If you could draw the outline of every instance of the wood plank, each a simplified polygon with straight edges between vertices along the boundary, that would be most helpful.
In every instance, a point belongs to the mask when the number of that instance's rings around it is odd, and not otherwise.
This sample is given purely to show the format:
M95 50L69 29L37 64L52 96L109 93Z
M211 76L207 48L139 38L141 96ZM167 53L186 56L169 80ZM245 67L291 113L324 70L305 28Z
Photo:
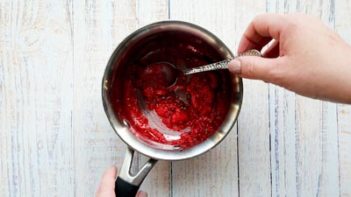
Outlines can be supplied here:
M350 189L351 181L351 156L350 152L351 148L351 106L347 105L339 105L338 108L338 123L339 145L339 152L340 172L339 170L340 176L340 184L340 192L341 196L351 196L351 187Z
M73 128L75 140L75 178L76 182L75 195L80 196L90 196L96 190L98 182L103 171L110 165L116 163L120 167L123 160L126 146L118 138L109 124L103 110L101 98L100 94L101 78L107 62L112 52L120 41L140 26L155 20L167 18L167 4L163 1L159 1L149 4L134 0L110 1L102 1L89 0L84 2L80 1L74 2L74 84L74 97ZM148 184L142 187L152 195L159 191L169 193L167 180L162 185L162 190L157 190L156 185L163 181L163 176L168 176L167 164L160 163L148 179Z
M0 158L1 166L0 170L1 182L0 196L45 196L49 194L53 196L71 196L74 190L73 169L73 151L71 123L72 93L72 53L73 49L71 20L72 12L70 0L66 2L58 1L51 2L35 1L1 1L0 6L0 40L1 44L0 53L0 85L0 101L0 127L1 133L0 141L1 151Z
M339 192L338 167L339 163L337 154L338 150L337 123L336 105L331 103L316 101L299 96L275 86L270 86L270 107L272 146L271 160L272 166L272 192L273 196L287 195L288 196L308 196L312 195L323 196L338 196ZM267 11L284 13L295 12L306 12L304 13L315 15L323 20L332 28L334 27L335 17L335 10L334 1L323 2L311 1L302 2L298 1L268 1L267 7Z
M297 172L296 163L296 128L295 124L296 120L295 115L295 94L291 92L284 90L281 88L270 85L270 118L271 124L270 128L271 132L271 157L272 189L272 196L297 196L296 187L297 183L296 176Z
M340 170L339 168L340 176L340 192L341 196L351 196L351 152L350 154L351 148L351 105L338 105L338 129L339 151L339 160ZM350 35L351 31L351 15L350 11L351 7L351 0L341 0L336 2L336 19L335 28L341 37L351 44L351 39Z
M74 196L92 196L95 192L99 180L104 170L109 166L115 162L119 167L123 160L125 150L125 146L118 138L109 124L103 110L101 98L101 80L105 66L113 49L122 38L130 32L133 28L122 23L122 17L118 17L121 21L116 22L121 25L115 27L114 20L117 14L123 16L127 23L134 20L135 14L135 6L127 1L116 4L110 1L99 2L91 0L86 1L74 1L73 7L74 15L74 56L73 77L74 81L73 86L73 110L72 119L73 123L72 127L74 135L75 171L75 184ZM114 32L114 28L118 28L119 33Z

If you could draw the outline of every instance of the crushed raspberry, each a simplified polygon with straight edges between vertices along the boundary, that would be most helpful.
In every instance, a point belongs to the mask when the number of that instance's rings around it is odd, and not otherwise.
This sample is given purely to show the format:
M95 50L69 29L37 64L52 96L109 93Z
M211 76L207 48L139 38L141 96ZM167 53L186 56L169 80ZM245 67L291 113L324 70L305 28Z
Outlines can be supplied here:
M208 72L187 76L179 75L175 83L170 86L167 83L167 77L162 71L162 65L157 63L167 61L177 66L184 67L194 67L222 60L222 57L207 46L196 44L190 45L193 39L188 40L185 42L178 41L184 39L184 37L179 38L173 37L166 40L159 39L149 46L149 51L155 50L150 56L146 47L138 50L143 52L136 52L133 56L129 57L131 62L126 68L118 83L114 84L113 88L116 88L111 100L115 100L114 108L120 118L126 119L131 127L131 131L142 140L155 142L163 144L170 145L184 149L192 147L204 141L208 138L213 135L223 122L228 112L231 99L231 82L230 77L227 71L218 71ZM180 135L179 139L172 139L166 138L162 130L150 126L147 111L157 115L161 123L170 130ZM162 45L156 49L151 46Z

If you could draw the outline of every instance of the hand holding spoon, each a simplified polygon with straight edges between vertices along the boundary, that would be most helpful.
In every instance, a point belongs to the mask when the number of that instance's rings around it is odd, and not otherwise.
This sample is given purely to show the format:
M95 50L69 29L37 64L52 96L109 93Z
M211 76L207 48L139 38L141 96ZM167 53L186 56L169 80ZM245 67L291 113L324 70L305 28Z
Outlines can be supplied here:
M174 66L173 65L173 69L181 70L185 75L188 75L203 72L215 70L226 69L228 69L228 64L232 59L228 59L221 61L205 65L199 67L182 69L177 68ZM233 58L234 59L240 56L261 56L261 54L258 50L252 49L239 54Z
M223 69L228 69L228 64L232 59L228 59L221 61L201 66L192 68L186 68L184 69L178 68L174 65L170 63L166 62L160 62L149 65L149 68L156 68L161 71L164 75L166 77L168 86L170 86L175 83L178 77L179 73L181 73L185 75L189 75L197 73ZM233 58L234 59L240 56L261 56L261 54L258 50L252 49L239 54Z

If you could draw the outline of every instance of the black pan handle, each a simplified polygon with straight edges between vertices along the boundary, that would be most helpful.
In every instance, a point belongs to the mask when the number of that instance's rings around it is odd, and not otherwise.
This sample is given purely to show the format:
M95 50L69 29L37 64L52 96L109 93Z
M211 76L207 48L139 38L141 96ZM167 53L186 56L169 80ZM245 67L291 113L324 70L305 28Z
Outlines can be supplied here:
M135 197L137 192L139 188L139 186L137 186L130 184L131 183L125 181L119 177L118 177L115 183L115 193L117 197Z
M134 150L128 147L127 150L126 155L119 174L115 183L115 192L117 197L135 197L136 194L141 184L147 175L153 167L157 161L158 160L152 159L150 158L144 165L137 173L132 175L130 171L132 162L134 154Z

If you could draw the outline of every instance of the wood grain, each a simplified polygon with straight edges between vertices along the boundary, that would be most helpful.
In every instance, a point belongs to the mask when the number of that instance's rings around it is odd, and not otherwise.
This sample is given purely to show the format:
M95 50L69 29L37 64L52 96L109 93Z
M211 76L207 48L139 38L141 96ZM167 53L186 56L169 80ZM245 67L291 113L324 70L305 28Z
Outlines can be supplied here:
M71 12L70 7L70 2L54 2L34 1L30 2L18 1L1 1L1 39L0 72L2 73L1 88L0 128L2 134L0 139L1 153L1 179L1 185L0 196L44 196L48 194L55 196L68 196L73 194L74 188L73 151L71 123L72 93L72 41L71 28L69 24Z
M141 1L106 1L102 3L95 1L68 1L64 3L51 3L43 1L37 1L26 3L19 1L1 2L1 43L6 44L1 49L0 81L1 109L0 118L1 131L1 183L8 183L0 185L0 196L21 196L25 194L33 196L45 196L49 194L53 196L93 196L103 170L114 163L120 166L124 156L125 147L112 130L102 109L100 91L101 79L105 65L112 51L122 39L141 25L168 18L167 1L156 1L152 4L146 4ZM169 186L168 181L164 181L169 171L167 163L161 163L148 179L148 185L147 189L152 196L160 192L169 193ZM161 185L163 189L154 189Z
M339 105L338 110L338 134L339 134L338 138L339 142L339 157L340 167L339 171L340 175L339 180L340 192L341 196L347 196L347 197L351 196L351 187L350 189L351 181L351 128L351 107L346 105Z
M271 143L272 183L272 190L273 196L287 195L288 196L339 196L339 166L337 152L338 152L337 121L336 105L330 103L317 101L294 95L294 94L273 85L270 88L270 99L271 135L272 139ZM270 1L267 8L269 12L278 12L282 13L297 12L302 12L319 17L333 29L335 21L335 1Z
M339 168L340 176L339 175L340 196L351 197L351 143L351 105L338 105L338 127L339 157ZM349 43L347 44L351 44L351 39L350 35L351 31L351 15L350 11L351 7L351 0L342 0L336 2L336 19L335 28L339 35Z

